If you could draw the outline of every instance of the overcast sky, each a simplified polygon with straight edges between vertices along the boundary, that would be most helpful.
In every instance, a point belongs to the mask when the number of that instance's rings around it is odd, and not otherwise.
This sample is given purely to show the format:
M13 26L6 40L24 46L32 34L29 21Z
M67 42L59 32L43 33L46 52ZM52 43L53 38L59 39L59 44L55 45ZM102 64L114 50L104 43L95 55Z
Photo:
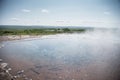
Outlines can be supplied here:
M105 27L120 27L120 0L0 0L0 7L1 11L0 16L1 17L0 24L3 25L41 25L60 26L86 26Z

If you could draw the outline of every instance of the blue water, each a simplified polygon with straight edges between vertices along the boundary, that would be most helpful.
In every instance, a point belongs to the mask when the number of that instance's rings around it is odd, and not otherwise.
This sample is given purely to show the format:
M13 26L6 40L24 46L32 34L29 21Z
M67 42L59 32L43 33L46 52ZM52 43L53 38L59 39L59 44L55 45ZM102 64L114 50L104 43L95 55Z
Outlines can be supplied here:
M57 65L71 66L74 67L74 66L81 67L85 68L84 67L88 66L87 68L89 69L88 67L91 66L95 67L96 74L103 76L99 73L108 74L114 76L111 72L114 72L114 69L117 69L120 62L119 58L120 54L120 37L118 33L114 33L110 31L99 31L100 30L96 31L83 33L77 34L79 33L67 34L62 34L54 35L44 36L40 38L28 39L23 40L9 41L3 42L0 44L4 44L4 48L0 48L1 58L9 58L10 60L14 59L12 60L19 59L17 60L23 59L21 60L26 61L32 63L33 65L40 64L44 64L40 62L42 61L46 63L45 64ZM106 71L108 70L108 72L104 72L106 69ZM112 76L111 80L114 78ZM97 72L97 71L101 71L102 72ZM94 79L98 79L96 78L91 78ZM108 69L109 67L110 69L109 71ZM110 65L113 64L115 65ZM107 78L102 78L105 79ZM90 72L92 72L91 70ZM92 64L94 65L91 65Z

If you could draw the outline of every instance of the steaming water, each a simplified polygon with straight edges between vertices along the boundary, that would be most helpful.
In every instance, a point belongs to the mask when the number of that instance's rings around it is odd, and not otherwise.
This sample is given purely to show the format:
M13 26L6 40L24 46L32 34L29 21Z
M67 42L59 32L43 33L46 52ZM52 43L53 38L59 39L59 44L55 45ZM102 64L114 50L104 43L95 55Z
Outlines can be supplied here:
M3 58L7 60L12 62L16 61L15 65L21 64L21 65L18 66L30 65L30 66L26 68L35 68L37 66L43 66L43 69L38 69L37 67L37 71L41 73L43 75L37 75L33 74L33 75L38 76L40 76L38 80L41 78L43 80L55 80L53 79L60 80L108 80L117 80L119 75L120 75L120 58L119 60L120 52L120 38L119 31L115 30L97 30L92 32L88 32L77 34L79 33L69 34L62 34L54 35L44 36L41 38L28 39L24 40L12 41L3 42L4 46L3 48L0 48L1 58ZM27 64L22 64L24 62L27 62ZM27 69L22 67L20 68ZM46 69L45 65L47 65ZM27 72L30 73L30 72L31 71ZM53 68L50 67L52 66Z

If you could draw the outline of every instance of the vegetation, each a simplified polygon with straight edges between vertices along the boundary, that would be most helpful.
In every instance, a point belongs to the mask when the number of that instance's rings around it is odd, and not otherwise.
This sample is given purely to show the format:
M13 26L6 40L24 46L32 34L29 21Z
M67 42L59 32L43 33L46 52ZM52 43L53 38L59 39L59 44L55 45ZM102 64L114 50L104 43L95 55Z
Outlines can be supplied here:
M0 35L44 35L48 34L46 35L51 34L64 33L70 33L79 32L83 32L86 30L84 29L78 29L80 28L76 29L73 29L69 28L71 29L67 28L57 28L59 29L55 28L42 28L40 29L0 29Z

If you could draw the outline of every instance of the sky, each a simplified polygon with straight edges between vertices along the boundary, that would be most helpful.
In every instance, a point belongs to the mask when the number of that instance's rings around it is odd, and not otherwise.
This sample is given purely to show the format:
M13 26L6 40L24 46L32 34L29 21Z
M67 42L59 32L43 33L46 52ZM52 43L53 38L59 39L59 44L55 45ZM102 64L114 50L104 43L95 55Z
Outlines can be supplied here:
M38 25L57 26L85 26L102 27L120 27L120 0L0 0L0 25Z

